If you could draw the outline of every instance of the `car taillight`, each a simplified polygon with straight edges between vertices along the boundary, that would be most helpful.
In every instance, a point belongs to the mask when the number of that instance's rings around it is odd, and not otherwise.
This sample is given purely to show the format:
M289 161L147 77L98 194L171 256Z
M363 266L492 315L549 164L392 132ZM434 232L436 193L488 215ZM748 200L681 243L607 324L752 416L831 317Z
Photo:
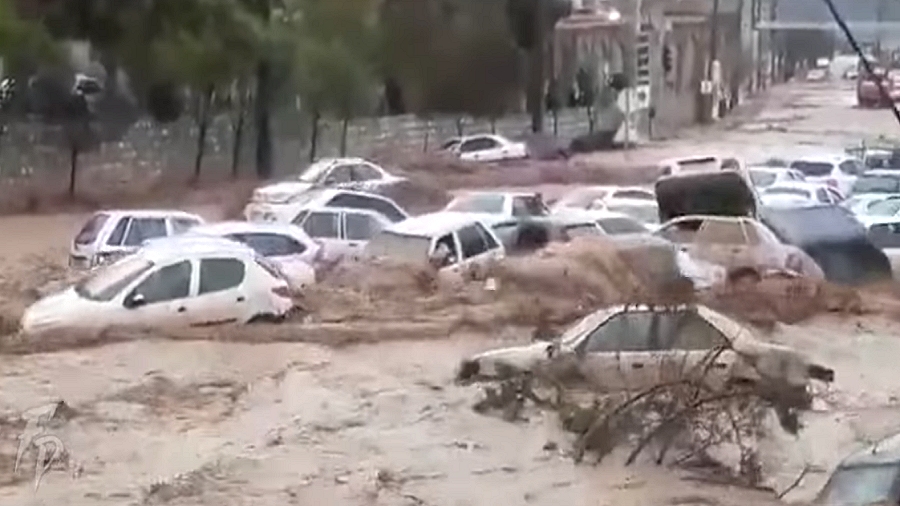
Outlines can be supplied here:
M291 294L289 288L286 286L279 286L271 289L272 293L279 297L286 298L291 298Z
M836 187L835 188L839 185L838 184L837 180L833 179L828 179L826 182L826 184L832 187Z

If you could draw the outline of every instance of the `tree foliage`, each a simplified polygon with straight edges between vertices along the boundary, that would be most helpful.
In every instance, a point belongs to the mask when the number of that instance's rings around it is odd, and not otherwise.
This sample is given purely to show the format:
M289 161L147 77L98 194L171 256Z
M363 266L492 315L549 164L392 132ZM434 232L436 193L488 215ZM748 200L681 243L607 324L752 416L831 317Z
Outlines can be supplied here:
M537 24L543 21L543 32L550 33L557 22L571 11L571 0L507 0L507 14L509 26L518 47L528 51L533 49L537 41L538 28Z
M5 65L10 66L20 64L22 59L31 59L54 60L58 57L57 47L50 35L41 23L31 20L26 20L19 16L12 0L0 0L0 57L5 61Z

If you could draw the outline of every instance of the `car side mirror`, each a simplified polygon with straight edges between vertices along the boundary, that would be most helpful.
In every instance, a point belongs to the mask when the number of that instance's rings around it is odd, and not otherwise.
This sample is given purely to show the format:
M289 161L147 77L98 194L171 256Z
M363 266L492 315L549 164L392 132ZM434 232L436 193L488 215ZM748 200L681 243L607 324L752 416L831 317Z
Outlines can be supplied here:
M146 304L146 300L144 295L140 293L134 293L125 299L125 308L132 309L140 307Z

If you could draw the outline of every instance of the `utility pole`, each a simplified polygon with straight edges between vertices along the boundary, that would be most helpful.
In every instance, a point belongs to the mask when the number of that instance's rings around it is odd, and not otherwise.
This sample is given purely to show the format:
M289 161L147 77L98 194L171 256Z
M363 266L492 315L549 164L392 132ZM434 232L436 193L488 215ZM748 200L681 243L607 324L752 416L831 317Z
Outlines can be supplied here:
M719 0L713 0L712 12L710 18L710 35L708 51L709 60L707 66L707 80L711 87L713 84L713 75L714 63L717 59L718 43L718 26ZM703 117L709 121L712 121L712 108L719 105L714 103L716 98L714 88L711 88L708 95L710 99L709 106Z
M535 31L530 66L530 81L531 123L532 133L542 133L544 126L544 85L546 74L545 70L546 40L546 0L537 0L534 27Z
M879 0L878 2L876 14L876 54L880 57L882 49L882 23L884 18L885 0Z

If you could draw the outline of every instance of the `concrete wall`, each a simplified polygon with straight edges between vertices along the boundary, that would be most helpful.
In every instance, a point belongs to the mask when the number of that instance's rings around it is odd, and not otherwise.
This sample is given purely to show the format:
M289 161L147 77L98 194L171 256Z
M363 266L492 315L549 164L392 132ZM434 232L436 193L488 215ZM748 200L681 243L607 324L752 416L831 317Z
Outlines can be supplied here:
M441 116L428 120L410 115L359 119L350 122L347 131L347 155L365 156L381 151L416 153L436 149L443 140L458 134L460 128L464 134L494 132L512 137L527 133L530 129L530 118L524 114L506 116L495 121L462 117ZM82 158L83 165L98 170L108 167L120 169L124 167L137 171L164 171L172 173L190 173L197 147L197 126L186 119L169 125L159 126L146 119L132 127L121 142L104 144L98 151L84 154ZM68 169L68 152L61 129L34 122L20 122L9 125L9 130L0 143L0 176L14 176L26 174L65 174ZM276 171L283 174L292 172L308 162L310 150L310 127L297 115L283 115L275 124ZM204 171L209 174L226 175L230 172L233 144L233 130L231 120L220 116L213 122L208 135ZM589 131L588 117L584 109L568 109L559 112L555 131L561 142L567 143L571 138ZM316 153L318 157L339 155L342 129L341 122L324 120L320 124ZM245 131L241 160L245 172L251 171L253 151L253 130ZM546 115L546 132L552 135L554 131L553 114Z

